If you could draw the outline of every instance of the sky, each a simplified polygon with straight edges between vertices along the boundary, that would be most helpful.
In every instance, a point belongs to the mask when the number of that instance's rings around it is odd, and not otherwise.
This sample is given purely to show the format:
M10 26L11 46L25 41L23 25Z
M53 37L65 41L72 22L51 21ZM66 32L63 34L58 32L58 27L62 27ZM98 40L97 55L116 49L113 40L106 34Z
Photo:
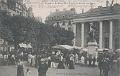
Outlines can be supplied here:
M81 13L83 8L85 12L86 11L90 9L91 7L94 8L100 6L105 6L106 4L106 0L24 0L27 5L32 7L33 8L33 12L35 17L41 17L43 22L44 22L45 18L51 13L56 11L56 9L59 9L61 11L64 9L69 10L71 8L75 8L77 13ZM120 0L114 0L114 3L120 3ZM107 0L111 3L113 1L111 0Z

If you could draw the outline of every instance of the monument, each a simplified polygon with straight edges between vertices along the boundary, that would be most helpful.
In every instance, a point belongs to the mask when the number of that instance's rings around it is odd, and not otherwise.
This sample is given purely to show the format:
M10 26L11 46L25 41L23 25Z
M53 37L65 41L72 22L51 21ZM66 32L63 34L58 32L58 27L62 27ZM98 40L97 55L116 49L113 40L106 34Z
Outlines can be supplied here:
M93 23L90 23L90 27L89 36L89 40L87 48L88 50L88 54L92 55L93 56L97 56L97 51L98 45L95 38L95 30L96 32L95 27Z

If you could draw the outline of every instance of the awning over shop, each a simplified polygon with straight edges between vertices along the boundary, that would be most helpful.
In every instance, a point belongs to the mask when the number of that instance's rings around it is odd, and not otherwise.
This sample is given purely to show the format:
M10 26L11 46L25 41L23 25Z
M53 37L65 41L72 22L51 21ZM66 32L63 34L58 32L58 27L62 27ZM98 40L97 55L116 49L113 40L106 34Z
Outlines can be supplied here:
M76 46L64 45L55 45L57 46L53 46L52 48L59 49L63 49L72 50L77 49L81 50L83 48Z
M81 50L82 48L83 47L73 46L74 49L78 49Z
M73 50L74 47L69 45L55 45L57 46L53 46L52 48L59 49L64 49L62 50L66 49L69 50Z
M26 48L32 48L31 44L26 44L22 43L18 45L21 47Z

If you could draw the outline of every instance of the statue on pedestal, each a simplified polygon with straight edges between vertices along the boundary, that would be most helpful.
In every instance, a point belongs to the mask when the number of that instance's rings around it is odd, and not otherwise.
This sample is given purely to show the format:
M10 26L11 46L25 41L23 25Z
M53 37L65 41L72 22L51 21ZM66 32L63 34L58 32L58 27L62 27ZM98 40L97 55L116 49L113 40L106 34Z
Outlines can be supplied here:
M92 60L97 60L95 58L97 58L97 52L96 49L98 46L95 37L96 28L93 23L90 23L90 31L89 31L89 42L88 43L87 49L89 50L87 52L90 57L89 59L91 60L91 57L92 57ZM89 61L91 66L91 61ZM94 62L96 62L94 61ZM93 58L94 58L94 59Z
M90 22L90 27L89 36L90 42L95 42L95 27L92 22L91 24Z

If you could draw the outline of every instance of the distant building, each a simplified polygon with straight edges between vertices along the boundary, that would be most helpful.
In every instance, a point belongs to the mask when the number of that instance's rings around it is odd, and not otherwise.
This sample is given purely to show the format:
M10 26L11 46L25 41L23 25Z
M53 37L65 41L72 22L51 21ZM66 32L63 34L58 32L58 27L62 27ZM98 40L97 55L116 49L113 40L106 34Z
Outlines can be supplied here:
M57 8L56 12L51 13L50 15L46 17L45 23L49 25L56 26L60 26L58 27L65 28L67 30L71 30L72 31L73 30L72 25L72 20L76 14L75 8L72 8L69 10L64 9L63 11L59 11Z
M32 17L33 17L32 10L32 8L30 9L29 10L23 2L23 0L0 0L0 13L7 14L12 16L17 15L29 17L27 16Z
M35 17L35 20L39 22L42 22L42 18L40 17Z
M25 0L16 0L18 3L23 4L23 1Z

